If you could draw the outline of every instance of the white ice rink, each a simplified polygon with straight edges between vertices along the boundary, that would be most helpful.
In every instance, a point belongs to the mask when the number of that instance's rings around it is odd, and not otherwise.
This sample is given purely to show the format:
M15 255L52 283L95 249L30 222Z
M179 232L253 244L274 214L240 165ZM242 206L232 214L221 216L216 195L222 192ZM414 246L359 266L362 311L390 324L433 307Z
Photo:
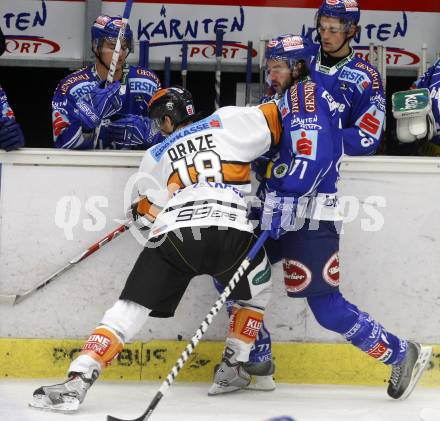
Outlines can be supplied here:
M179 383L172 386L168 394L163 397L150 418L151 421L264 421L274 416L288 415L299 421L440 421L440 388L419 388L405 401L393 401L386 396L385 387L353 387L310 385L295 385L279 384L275 392L243 391L239 393L212 397L208 397L206 393L209 385L200 383ZM44 384L51 384L53 381L29 380L0 381L0 421L105 421L108 413L121 418L136 418L142 414L159 388L160 383L144 382L99 382L93 386L79 412L74 415L67 415L34 410L27 407L27 403L34 389Z

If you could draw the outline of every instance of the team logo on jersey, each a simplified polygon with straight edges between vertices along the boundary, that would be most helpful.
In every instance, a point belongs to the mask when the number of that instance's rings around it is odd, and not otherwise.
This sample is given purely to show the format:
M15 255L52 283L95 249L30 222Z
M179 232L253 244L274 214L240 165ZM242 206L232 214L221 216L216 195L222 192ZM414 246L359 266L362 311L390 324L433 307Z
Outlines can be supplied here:
M276 166L273 170L273 174L275 178L281 178L285 176L288 171L288 167L287 164L283 163L281 164Z
M381 134L382 130L383 122L385 117L385 113L377 108L377 107L373 105L356 121L356 125L364 132L378 140Z
M309 268L300 262L295 260L285 259L283 262L284 278L286 291L289 295L292 294L298 293L306 289L310 284L312 280L312 274Z
M340 281L340 277L339 256L337 251L329 258L323 269L322 275L325 281L330 285L334 287L339 286Z
M292 144L293 151L296 157L301 157L306 158L310 160L316 160L318 139L318 130L306 130L301 128L291 132Z

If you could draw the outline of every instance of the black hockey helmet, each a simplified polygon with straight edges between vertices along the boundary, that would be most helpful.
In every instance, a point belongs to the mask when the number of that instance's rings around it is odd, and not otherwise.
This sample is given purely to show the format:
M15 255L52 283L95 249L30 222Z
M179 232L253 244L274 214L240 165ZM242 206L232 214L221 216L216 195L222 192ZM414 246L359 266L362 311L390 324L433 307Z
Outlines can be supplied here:
M149 102L149 116L151 120L162 122L165 116L169 116L172 122L175 127L192 120L196 119L192 95L187 89L179 86L172 86L172 87L160 89L153 96Z

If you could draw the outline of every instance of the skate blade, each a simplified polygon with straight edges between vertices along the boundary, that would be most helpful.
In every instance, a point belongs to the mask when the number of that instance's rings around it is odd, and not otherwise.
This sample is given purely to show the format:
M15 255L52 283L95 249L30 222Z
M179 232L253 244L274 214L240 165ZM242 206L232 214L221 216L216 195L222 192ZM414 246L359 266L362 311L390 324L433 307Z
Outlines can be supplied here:
M404 400L410 395L420 379L424 371L427 367L431 358L432 354L432 347L426 346L421 346L420 354L416 362L415 367L413 371L411 380L406 390L398 400Z
M208 396L213 396L221 394L229 393L244 389L236 386L222 386L218 384L215 383L214 382L208 391Z
M247 390L264 391L272 391L276 389L276 385L274 380L273 379L272 375L268 375L270 376L252 376L252 380L253 380L246 388Z
M32 401L28 403L29 407L40 410L69 414L74 413L78 410L80 403L78 399L70 397L65 397L64 403L56 404L52 403L46 396L42 395L34 395Z

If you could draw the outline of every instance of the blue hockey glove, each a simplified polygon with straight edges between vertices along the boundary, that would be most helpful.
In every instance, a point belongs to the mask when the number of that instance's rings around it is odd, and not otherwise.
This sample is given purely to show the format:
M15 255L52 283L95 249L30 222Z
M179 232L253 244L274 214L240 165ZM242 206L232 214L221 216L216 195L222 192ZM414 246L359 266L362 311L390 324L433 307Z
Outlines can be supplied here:
M15 120L7 117L2 117L0 120L0 149L3 149L7 151L12 151L24 146L24 136L20 126Z
M102 82L77 102L77 116L81 123L86 129L92 130L100 124L101 120L110 116L118 112L122 106L122 102L121 95L119 91L120 86L120 82L116 81L105 87L103 82Z
M261 182L265 179L268 164L272 161L271 160L270 158L264 155L258 158L251 163L251 168L255 173L256 179Z
M150 121L148 118L136 115L128 115L125 117L111 122L107 125L102 127L101 131L102 135L108 137L114 144L126 147L136 147L143 146L143 150L153 145L154 137L156 133L152 133Z
M296 197L281 196L277 196L277 192L271 191L266 193L261 220L261 230L270 230L270 237L276 240L280 238L284 234L289 231L293 230L296 215L297 201Z

